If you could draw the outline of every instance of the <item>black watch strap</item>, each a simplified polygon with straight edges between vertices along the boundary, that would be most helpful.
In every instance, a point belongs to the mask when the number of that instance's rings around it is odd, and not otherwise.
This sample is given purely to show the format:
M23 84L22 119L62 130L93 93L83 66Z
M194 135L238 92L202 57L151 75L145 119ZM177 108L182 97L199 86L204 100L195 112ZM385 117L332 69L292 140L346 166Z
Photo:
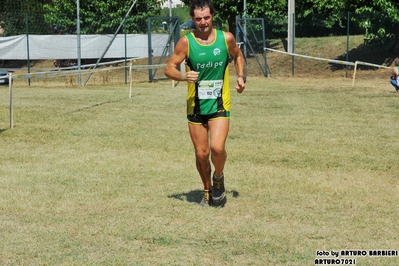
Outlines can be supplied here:
M243 78L245 84L246 82L246 76L244 75L238 75L237 78L241 78L239 77Z

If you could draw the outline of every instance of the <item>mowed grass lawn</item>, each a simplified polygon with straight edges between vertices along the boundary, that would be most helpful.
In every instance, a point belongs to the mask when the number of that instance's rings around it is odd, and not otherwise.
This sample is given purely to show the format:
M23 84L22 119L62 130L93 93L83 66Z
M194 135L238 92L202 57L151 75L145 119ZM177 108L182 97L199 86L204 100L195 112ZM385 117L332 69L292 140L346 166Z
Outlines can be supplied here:
M352 89L352 79L251 78L247 83L247 90L239 96L232 87L232 106L231 129L227 143L228 161L225 168L227 201L223 207L203 208L198 203L201 198L202 184L195 168L194 155L185 117L185 83L180 83L173 89L170 81L134 84L132 98L128 98L128 85L70 87L49 85L29 87L20 83L14 85L14 129L9 128L9 99L7 87L0 87L0 235L0 265L313 265L316 258L331 258L331 251L360 250L399 250L398 222L399 198L399 96L386 80L358 80ZM376 257L368 256L338 256L338 259L356 259L356 265L399 265L399 256ZM317 251L330 252L329 256L318 255Z

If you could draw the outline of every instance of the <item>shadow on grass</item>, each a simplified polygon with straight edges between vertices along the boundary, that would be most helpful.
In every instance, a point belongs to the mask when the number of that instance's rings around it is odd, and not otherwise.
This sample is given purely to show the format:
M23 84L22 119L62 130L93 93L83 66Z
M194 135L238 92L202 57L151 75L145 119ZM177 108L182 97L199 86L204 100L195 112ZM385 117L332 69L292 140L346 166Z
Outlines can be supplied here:
M200 203L201 200L203 195L203 191L201 190L192 190L192 191L168 195L168 198L174 198L182 201L186 201L192 203ZM221 202L215 205L215 207L224 207L226 203L229 196L235 198L239 197L239 192L235 190L226 190L226 195L225 199Z
M365 62L373 64L380 65L391 66L394 60L395 60L395 56L392 56L392 51L385 47L381 48L376 48L363 44L359 45L359 46L348 51L348 55L346 53L338 56L334 59L342 61L346 61L348 56L348 61L354 62L357 61ZM333 71L337 71L345 69L347 66L343 64L330 64L330 69ZM371 66L359 64L356 69L367 70L377 70L376 66Z

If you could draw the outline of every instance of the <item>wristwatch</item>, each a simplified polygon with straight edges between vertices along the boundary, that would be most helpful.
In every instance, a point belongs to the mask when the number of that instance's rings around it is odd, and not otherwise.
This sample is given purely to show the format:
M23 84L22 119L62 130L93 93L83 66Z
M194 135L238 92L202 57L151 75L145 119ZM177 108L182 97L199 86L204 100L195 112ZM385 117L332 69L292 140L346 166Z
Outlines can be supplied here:
M245 84L246 82L246 76L244 75L239 75L238 74L237 79L241 77L241 79L242 77Z

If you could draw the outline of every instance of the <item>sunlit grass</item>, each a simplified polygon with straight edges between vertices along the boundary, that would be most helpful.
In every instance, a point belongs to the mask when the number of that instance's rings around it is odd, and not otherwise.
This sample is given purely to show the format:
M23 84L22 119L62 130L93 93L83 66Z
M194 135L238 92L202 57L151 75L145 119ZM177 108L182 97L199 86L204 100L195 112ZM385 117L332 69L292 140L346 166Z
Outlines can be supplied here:
M231 129L227 144L228 158L225 171L226 175L227 203L223 208L203 208L199 206L202 186L195 168L194 156L185 118L185 84L181 83L172 90L170 82L135 84L132 99L128 98L128 85L57 88L14 86L14 129L9 129L8 88L0 87L0 145L2 152L0 167L0 229L2 233L0 259L3 265L305 265L313 265L317 250L372 249L398 249L398 191L399 111L398 94L392 93L386 80L358 81L353 89L349 79L294 79L250 78L243 95L232 92L232 108ZM367 256L355 258L357 265L397 265L398 258L372 258Z

